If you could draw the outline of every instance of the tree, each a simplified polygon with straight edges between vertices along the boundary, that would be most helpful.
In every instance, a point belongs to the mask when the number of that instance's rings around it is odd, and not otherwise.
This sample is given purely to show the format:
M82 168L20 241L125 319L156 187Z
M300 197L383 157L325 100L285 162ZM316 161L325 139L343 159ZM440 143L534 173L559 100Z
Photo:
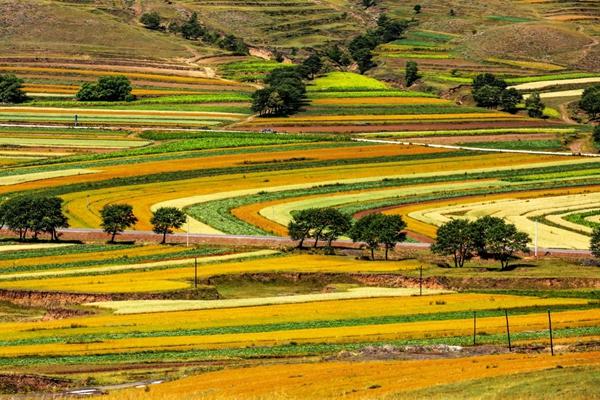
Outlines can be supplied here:
M472 93L473 97L476 102L478 106L482 107L493 108L497 107L500 103L501 96L503 91L500 87L488 85L484 85L478 89L474 89Z
M149 29L156 30L160 28L161 24L161 17L159 13L155 11L147 13L145 13L141 15L140 21L145 27Z
M496 225L495 225L487 231L486 240L486 247L494 259L500 261L502 270L505 270L509 265L510 260L516 252L523 252L528 250L527 245L531 239L526 233L518 231L515 225L505 223Z
M382 215L377 221L375 227L379 229L380 241L384 244L385 250L385 260L388 260L388 251L394 248L398 242L402 242L406 240L406 234L404 231L406 224L400 215Z
M262 116L286 116L295 112L301 108L305 100L306 88L301 75L298 69L293 67L288 67L274 69L264 80L269 86L265 88L257 90L252 96L252 110Z
M362 4L365 8L366 9L371 7L375 5L376 5L376 0L362 0Z
M505 221L501 218L486 215L486 216L481 217L471 223L472 224L474 244L476 250L479 257L484 258L489 258L490 252L487 246L487 238L489 235L490 230L497 226L501 226L505 224Z
M314 78L321 70L323 66L323 64L321 59L317 54L313 54L303 61L302 65L305 67L309 74L310 79L314 79Z
M422 9L421 5L418 4L414 6L413 9L415 13L416 14L420 14Z
M16 75L12 74L0 74L0 103L21 103L27 100L27 97L25 93L22 89L23 84L23 80L19 79Z
M499 87L500 89L504 89L508 86L505 81L496 77L496 76L490 73L484 73L476 76L473 80L472 86L473 90L479 89L486 85L490 86Z
M123 232L127 228L134 226L138 220L136 216L134 215L132 206L128 204L107 204L102 208L101 213L102 222L101 225L104 231L105 232L111 235L110 243L114 243L116 235Z
M354 51L353 57L356 62L358 66L359 72L362 74L372 68L376 66L372 59L371 49L366 48L362 48L355 52Z
M150 221L153 226L153 230L155 233L163 235L162 242L163 245L166 241L166 235L172 233L172 229L178 229L185 223L187 218L185 213L181 210L175 207L162 207L154 211Z
M195 40L199 38L205 34L206 30L202 27L198 21L198 17L196 12L194 12L190 15L189 19L182 24L179 29L182 35L186 39L191 40Z
M508 88L510 89L505 89L501 91L500 96L499 103L503 110L513 113L516 111L516 106L522 101L523 97L519 91L514 88Z
M354 242L364 242L370 250L371 254L371 260L375 259L374 251L379 247L380 239L377 223L377 219L381 217L382 214L369 214L357 220L350 232L350 236Z
M331 247L331 242L342 234L348 232L351 227L351 217L334 208L323 208L321 209L316 209L312 219L313 219L313 231L312 236L315 240L313 247L317 247L318 242L321 238L325 238L328 242L328 247Z
M100 77L96 83L84 83L75 97L81 101L128 101L134 98L131 94L132 88L129 80L126 76L118 75L113 76L106 76Z
M592 255L596 258L600 258L600 227L595 227L592 232L591 238L590 241L590 249L592 253Z
M406 64L405 71L405 76L406 86L409 87L413 85L413 83L417 81L420 77L418 73L418 66L416 62L412 61L408 61Z
M600 146L600 125L598 125L594 127L592 134L592 138L594 142L597 146Z
M317 209L305 209L294 213L291 220L288 224L288 234L292 240L299 240L298 248L302 248L305 240L311 236L311 232L315 226L317 212Z
M2 227L6 226L11 230L19 233L19 240L26 239L28 231L32 233L32 238L36 239L40 233L46 233L50 234L52 240L58 240L57 228L68 228L68 221L62 210L63 199L55 197L32 197L20 196L5 201L0 207L0 223Z
M229 34L219 40L218 43L219 47L232 52L236 55L247 55L249 51L247 46L242 39L238 38L231 34Z
M580 108L585 111L589 114L590 119L596 119L596 118L600 112L600 85L595 85L585 89L582 95L581 99L579 103Z
M462 219L453 219L437 228L436 242L431 246L431 251L437 254L446 256L451 255L453 258L455 267L463 267L466 260L470 258L476 246L474 238L474 227L469 221Z
M539 92L533 91L525 101L525 105L528 113L528 116L532 118L542 118L545 107L544 103L542 103L541 98Z

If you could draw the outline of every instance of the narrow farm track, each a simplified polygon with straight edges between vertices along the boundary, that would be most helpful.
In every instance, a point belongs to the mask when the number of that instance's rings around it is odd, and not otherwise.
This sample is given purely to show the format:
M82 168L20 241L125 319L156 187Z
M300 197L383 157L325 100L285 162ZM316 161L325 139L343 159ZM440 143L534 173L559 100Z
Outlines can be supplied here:
M292 247L298 243L288 237L274 236L256 236L248 235L175 233L168 236L167 242L174 243L204 244L270 248ZM108 239L107 234L100 229L82 228L59 229L60 238L64 240L79 240L83 241ZM158 243L162 242L162 236L151 231L143 231L134 230L124 232L117 237L118 241L128 242L137 240ZM570 257L575 256L588 257L592 254L589 250L546 248L538 248L539 257L550 256L561 256ZM397 245L398 249L420 250L427 249L432 245L428 243L412 243L404 242ZM335 247L360 249L363 243L355 243L349 240L338 240L331 243ZM15 236L11 231L2 230L0 233L5 236ZM310 240L306 240L304 244L308 247L312 244Z
M482 152L505 153L516 153L521 154L542 155L567 156L595 157L593 158L600 157L600 154L594 153L583 153L561 152L540 151L530 150L500 149L482 148L465 146L447 145L400 141L373 139L352 138L353 141L386 144L408 145L457 150L462 150Z

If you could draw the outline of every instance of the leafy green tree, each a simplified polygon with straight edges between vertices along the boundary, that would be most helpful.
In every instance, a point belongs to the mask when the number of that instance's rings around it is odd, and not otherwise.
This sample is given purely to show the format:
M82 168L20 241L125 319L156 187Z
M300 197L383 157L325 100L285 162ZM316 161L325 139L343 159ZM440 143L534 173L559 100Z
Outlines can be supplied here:
M318 243L321 238L325 238L328 242L328 247L331 247L331 242L341 235L349 231L351 227L351 217L334 208L322 208L320 209L316 209L313 218L313 224L314 226L312 236L315 240L313 247L317 247Z
M600 125L596 125L593 130L592 134L592 138L596 146L600 146Z
M376 0L362 0L362 4L365 9L369 8L376 5Z
M592 253L592 255L596 258L600 258L600 229L599 227L595 227L592 232L592 233L590 241L590 249Z
M354 51L353 57L357 64L360 73L362 74L377 65L372 61L373 55L372 57L371 49L366 48L362 48L355 52Z
M582 95L581 99L579 103L580 108L588 113L590 119L595 119L600 113L600 85L595 85L585 89Z
M127 228L134 226L138 220L136 216L134 215L132 206L128 204L107 204L102 208L101 213L102 222L101 225L104 231L105 232L111 235L110 243L114 243L116 235L123 232Z
M195 40L203 36L206 32L205 28L198 23L198 16L196 12L195 12L190 15L189 19L182 24L179 29L182 35L186 39L191 40Z
M531 93L527 99L525 100L525 104L529 117L534 118L543 118L543 113L545 106L541 99L539 92L536 91Z
M219 47L232 52L237 55L247 55L249 51L248 47L243 40L231 34L224 37L218 41Z
M494 226L488 230L486 237L486 247L494 259L500 261L502 271L508 268L510 260L516 252L524 252L528 250L527 245L531 239L526 233L518 231L515 225L511 224L503 223Z
M412 61L408 61L406 64L405 71L405 76L406 86L409 87L413 85L420 77L418 71L418 66L416 62Z
M500 87L488 85L484 85L478 89L474 89L472 93L474 99L478 106L482 107L493 108L497 107L500 103L503 90Z
M252 96L252 110L262 116L287 116L297 111L301 108L305 101L306 88L298 68L288 67L274 69L267 77L265 81L269 86L265 88L257 90Z
M300 210L294 213L291 220L288 224L288 234L292 240L299 240L298 248L302 248L305 240L311 237L311 231L315 228L318 214L318 209L303 209L305 210Z
M80 101L128 101L134 99L131 94L132 88L129 80L126 76L118 75L113 76L106 76L100 77L96 83L84 83L75 97Z
M416 14L420 14L422 9L421 5L418 4L414 6L413 9L415 13Z
M22 89L23 84L23 80L19 79L16 75L12 74L0 74L0 103L21 103L27 100L27 97L25 93Z
M375 261L375 250L378 249L380 241L380 233L378 229L377 221L381 216L381 214L369 214L356 221L350 232L350 236L354 242L364 242L371 253L371 259Z
M29 231L35 240L41 232L50 234L52 240L58 240L58 236L57 229L69 227L68 221L62 210L63 199L55 197L38 197L20 196L8 200L0 205L0 224L19 234L19 239L22 240L26 238Z
M474 227L469 221L462 219L453 219L438 228L435 242L430 249L433 253L445 256L453 256L454 267L463 267L466 260L471 257L476 246L475 242Z
M503 80L490 73L484 73L476 76L473 80L472 87L474 91L481 88L484 86L490 86L497 87L501 89L505 89L507 87L507 83Z
M499 103L503 110L513 113L515 112L518 104L522 101L523 97L519 91L513 88L508 88L510 89L505 89L501 91L500 96Z
M159 13L155 11L151 12L150 12L142 14L140 21L145 27L149 29L156 30L160 28L161 24L161 17Z
M474 245L478 255L482 258L487 258L490 256L490 252L487 247L487 238L489 235L490 230L494 229L495 227L504 225L505 221L501 218L486 215L486 216L481 217L471 223L474 237L473 238Z
M383 215L383 213L374 226L379 229L380 242L384 244L385 252L385 260L388 260L388 252L390 249L394 249L397 243L402 242L406 240L406 234L404 231L406 224L400 215Z
M320 57L316 54L312 54L301 63L307 69L310 79L314 79L315 76L320 72L323 67L323 63Z
M163 235L162 242L163 245L166 241L166 235L172 233L174 229L178 229L185 223L187 218L185 212L175 207L162 207L154 211L150 220L150 221L153 226L153 230L155 233Z

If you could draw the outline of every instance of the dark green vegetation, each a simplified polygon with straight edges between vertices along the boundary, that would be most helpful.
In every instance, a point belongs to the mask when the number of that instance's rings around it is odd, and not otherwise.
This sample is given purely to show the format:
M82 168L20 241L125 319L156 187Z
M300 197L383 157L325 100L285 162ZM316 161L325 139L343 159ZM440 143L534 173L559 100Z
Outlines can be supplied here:
M20 103L24 102L28 98L22 88L23 84L23 80L18 78L15 74L0 74L0 103Z
M154 211L150 221L153 226L153 230L155 233L163 235L162 243L166 243L166 235L172 233L174 229L180 228L186 222L186 214L180 209L173 207L162 207Z
M82 101L131 101L135 99L131 94L132 87L129 79L125 76L105 76L98 79L97 83L87 83L82 86L76 96L77 100Z
M69 226L67 217L64 214L62 209L63 199L56 197L34 197L24 196L22 197L16 197L0 203L0 229L5 226L13 232L17 232L19 236L19 240L25 240L29 232L32 239L36 240L41 233L48 233L53 241L58 240L57 228L66 228Z
M128 204L108 204L103 207L101 211L102 222L101 225L105 232L111 235L110 243L113 243L117 234L122 232L127 228L133 227L138 220L133 213L133 207Z

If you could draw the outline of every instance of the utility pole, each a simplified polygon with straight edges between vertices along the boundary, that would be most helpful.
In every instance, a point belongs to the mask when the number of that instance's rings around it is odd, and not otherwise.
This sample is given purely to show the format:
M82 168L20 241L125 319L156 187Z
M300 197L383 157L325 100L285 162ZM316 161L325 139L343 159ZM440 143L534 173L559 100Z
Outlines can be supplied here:
M536 220L534 223L535 234L534 237L534 253L537 260L538 257L538 223Z
M419 283L419 291L421 297L422 295L422 287L423 275L422 277L423 269L421 264L420 268Z
M189 242L190 226L189 217L187 217L187 225L186 242L186 247L189 247Z
M552 322L551 317L551 313L549 309L548 311L548 315L549 329L550 341L551 355L554 356L553 341Z

